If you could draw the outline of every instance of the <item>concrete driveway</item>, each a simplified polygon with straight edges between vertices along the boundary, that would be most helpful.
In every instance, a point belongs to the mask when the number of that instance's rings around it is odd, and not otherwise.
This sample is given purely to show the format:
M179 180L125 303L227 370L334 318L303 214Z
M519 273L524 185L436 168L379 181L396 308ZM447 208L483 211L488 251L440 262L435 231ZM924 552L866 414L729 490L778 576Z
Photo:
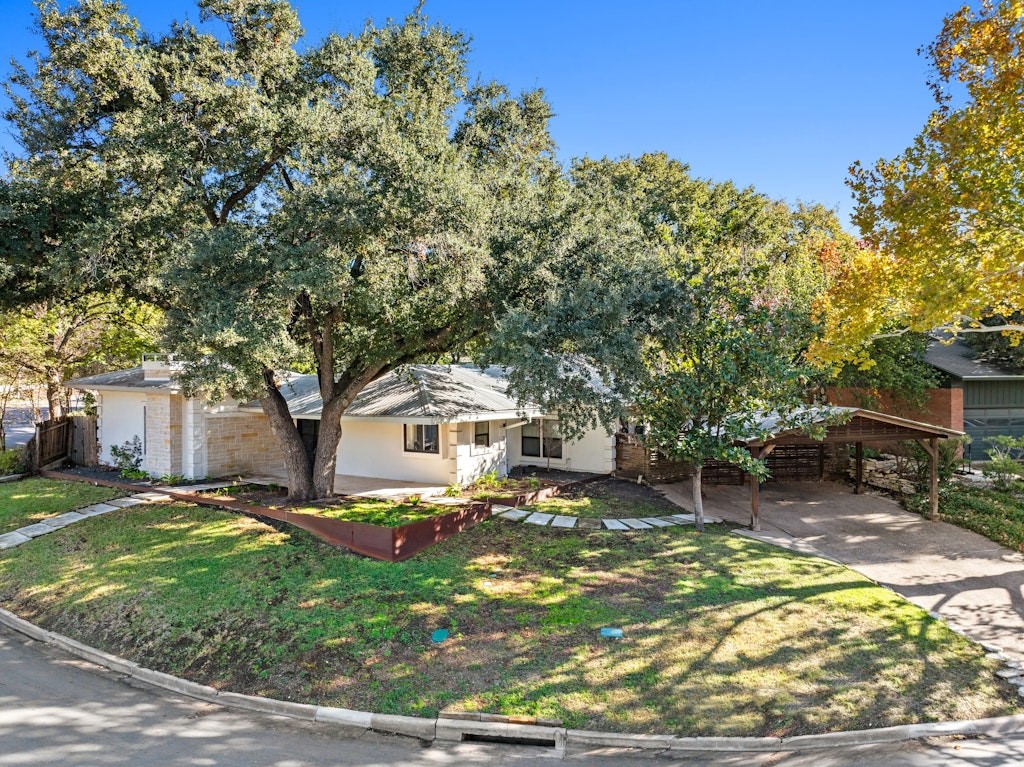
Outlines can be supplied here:
M890 588L964 632L973 639L999 646L1006 654L1024 660L1024 556L974 533L943 522L933 522L907 511L885 495L868 492L857 496L846 483L804 483L763 484L760 493L760 516L765 535L792 539L795 548L811 547ZM705 512L747 526L750 517L749 488L745 486L706 486ZM678 504L692 511L689 483L659 486L659 490Z

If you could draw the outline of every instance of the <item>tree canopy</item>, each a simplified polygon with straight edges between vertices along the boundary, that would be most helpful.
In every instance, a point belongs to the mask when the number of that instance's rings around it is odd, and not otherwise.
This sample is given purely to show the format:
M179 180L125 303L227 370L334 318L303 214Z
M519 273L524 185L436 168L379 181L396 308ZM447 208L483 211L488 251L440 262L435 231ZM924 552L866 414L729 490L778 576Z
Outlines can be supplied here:
M47 48L11 80L14 105L9 114L25 152L12 163L11 195L28 189L23 239L37 238L48 207L69 205L61 189L77 189L85 200L72 254L46 243L4 278L9 286L55 263L153 301L167 311L166 344L189 362L182 379L188 390L213 396L258 397L287 451L291 493L302 497L331 492L342 412L367 383L388 369L470 343L531 291L544 264L546 211L564 187L546 128L551 111L539 90L513 96L499 83L468 83L465 38L415 12L402 21L302 46L299 19L288 3L272 0L199 2L201 20L221 22L222 36L182 23L160 37L143 30L120 3L85 0L64 10L49 2L40 7L39 26ZM317 371L324 407L315 461L310 465L278 387L280 370L298 367Z
M960 9L945 19L941 33L926 50L933 72L929 83L937 104L925 127L901 155L868 167L852 165L849 183L856 200L854 220L864 234L864 247L820 307L827 331L812 353L824 362L868 361L870 340L884 334L947 328L966 333L1024 329L1018 322L981 325L981 318L994 315L1010 316L1024 308L1024 245L1020 214L1024 200L1024 20L1023 0L1003 0Z

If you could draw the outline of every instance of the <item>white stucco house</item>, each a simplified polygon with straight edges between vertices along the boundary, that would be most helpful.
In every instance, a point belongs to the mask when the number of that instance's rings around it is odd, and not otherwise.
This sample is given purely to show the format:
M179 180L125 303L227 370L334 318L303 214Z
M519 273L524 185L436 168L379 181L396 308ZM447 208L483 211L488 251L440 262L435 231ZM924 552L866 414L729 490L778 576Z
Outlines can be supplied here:
M504 476L515 466L548 466L580 472L609 473L615 469L615 438L599 428L574 441L561 439L557 422L534 407L521 407L507 392L507 384L498 370L481 371L467 366L412 365L380 377L365 388L342 417L343 434L338 452L338 476L376 478L431 485L468 484L490 471ZM110 448L140 438L143 450L143 469L155 476L170 474L194 478L248 475L285 476L282 450L258 403L212 402L183 396L174 379L173 362L155 355L138 367L67 381L69 387L94 392L97 402L100 463L113 464ZM315 376L292 375L280 388L309 450L315 445L322 405Z

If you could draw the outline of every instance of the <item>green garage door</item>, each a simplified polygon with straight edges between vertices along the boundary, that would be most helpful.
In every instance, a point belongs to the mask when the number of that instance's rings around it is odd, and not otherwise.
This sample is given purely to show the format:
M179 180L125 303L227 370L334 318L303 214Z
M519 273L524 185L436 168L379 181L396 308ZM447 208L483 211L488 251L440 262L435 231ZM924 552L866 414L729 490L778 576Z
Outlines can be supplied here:
M1024 436L1024 380L1018 381L964 381L964 429L972 439L970 453L973 460L984 460L987 456L986 451L989 447L988 438L999 435Z

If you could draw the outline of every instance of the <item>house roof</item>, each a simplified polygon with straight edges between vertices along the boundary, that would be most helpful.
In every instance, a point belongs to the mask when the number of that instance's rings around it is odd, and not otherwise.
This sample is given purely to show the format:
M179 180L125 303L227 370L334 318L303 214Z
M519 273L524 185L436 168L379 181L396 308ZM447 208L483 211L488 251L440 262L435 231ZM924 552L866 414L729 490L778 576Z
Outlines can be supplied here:
M540 415L536 407L520 407L516 399L507 394L507 383L500 369L492 368L485 371L470 367L437 365L408 365L384 375L367 385L343 414L346 419L381 419L408 422L440 423L444 422L486 420L496 417L514 418L522 414ZM316 375L295 376L280 387L293 417L320 417L322 404ZM241 410L261 411L259 403L249 402L240 406Z
M429 424L459 421L473 421L541 415L535 406L520 407L518 401L507 393L507 382L500 368L479 369L465 366L427 365L408 365L384 375L367 385L345 412L344 417L351 419L378 419ZM146 380L141 367L70 380L65 384L78 389L117 390L131 391L140 389L178 391L174 380ZM280 388L291 414L296 417L319 418L322 408L317 376L290 374ZM241 411L263 412L257 400L239 405Z
M109 372L75 379L64 382L65 386L80 389L115 390L131 390L140 389L175 391L180 389L173 380L163 379L145 379L142 366L129 369Z
M977 352L962 340L953 340L951 344L938 341L929 342L925 355L925 361L934 367L960 380L1024 380L1024 375L1015 373L1002 367L997 364L979 359Z
M823 442L856 442L883 441L929 437L944 438L954 438L962 436L963 432L861 408L830 406L809 406L799 409L784 419L777 413L766 414L754 427L756 435L741 441L745 445L758 446L770 443L798 444L802 443L813 444ZM824 440L817 440L804 432L808 426L827 426Z

